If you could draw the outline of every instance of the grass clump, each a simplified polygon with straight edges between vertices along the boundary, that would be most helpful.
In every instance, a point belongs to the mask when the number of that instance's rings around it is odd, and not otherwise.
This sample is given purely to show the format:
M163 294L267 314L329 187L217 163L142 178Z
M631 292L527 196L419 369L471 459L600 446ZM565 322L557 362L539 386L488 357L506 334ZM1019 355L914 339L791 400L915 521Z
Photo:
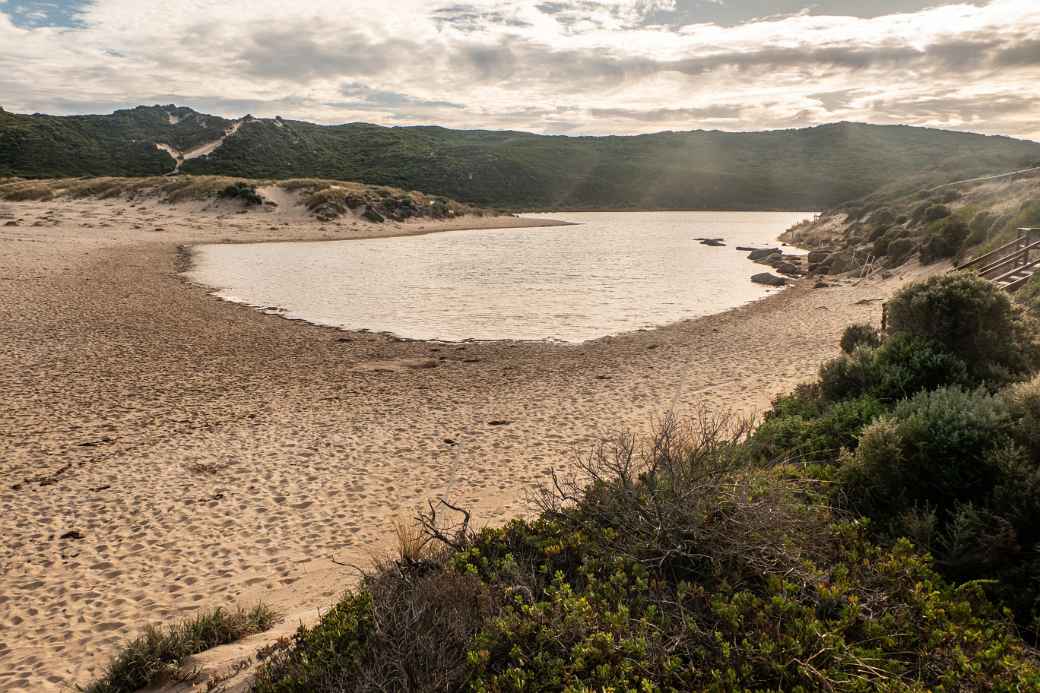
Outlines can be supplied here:
M247 610L240 609L232 611L221 608L199 614L193 618L166 626L148 626L142 634L125 645L108 666L103 677L87 687L84 693L130 693L175 676L186 658L217 646L234 642L244 637L268 630L279 620L278 615L268 607L261 604Z

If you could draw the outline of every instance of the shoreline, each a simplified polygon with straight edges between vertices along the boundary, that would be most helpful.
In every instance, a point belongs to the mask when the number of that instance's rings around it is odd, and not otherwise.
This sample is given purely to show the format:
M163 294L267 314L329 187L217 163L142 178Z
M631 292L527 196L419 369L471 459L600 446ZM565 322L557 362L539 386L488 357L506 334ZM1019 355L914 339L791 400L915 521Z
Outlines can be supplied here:
M765 409L774 395L812 377L818 364L838 353L837 339L847 322L879 320L880 301L901 284L900 277L815 289L807 282L723 313L577 344L533 342L424 342L312 325L223 300L180 276L181 247L211 242L256 242L291 233L313 240L349 240L315 222L271 229L265 215L208 216L113 201L6 205L21 224L0 231L0 318L8 328L7 357L0 364L0 386L12 394L0 403L0 462L6 484L0 486L0 566L1 689L53 690L90 681L118 645L150 623L179 619L201 608L264 602L294 617L328 604L354 579L341 563L365 564L393 544L391 521L439 495L469 507L478 523L497 523L527 512L523 497L556 470L566 474L576 456L624 429L639 434L665 410L751 413ZM364 238L378 229L346 230Z

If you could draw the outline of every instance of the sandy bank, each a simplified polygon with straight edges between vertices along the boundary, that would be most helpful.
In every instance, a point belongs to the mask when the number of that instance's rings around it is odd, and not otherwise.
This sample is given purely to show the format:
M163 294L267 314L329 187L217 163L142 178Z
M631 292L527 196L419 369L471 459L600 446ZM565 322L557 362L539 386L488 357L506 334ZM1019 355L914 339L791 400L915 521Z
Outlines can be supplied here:
M356 238L474 227L473 220L392 226L281 221L259 214L189 214L177 207L102 202L0 204L0 478L0 689L54 690L91 679L118 644L146 623L181 617L200 607L266 601L292 614L315 609L333 599L353 577L340 563L361 563L388 549L392 516L406 515L427 498L444 495L472 508L479 521L497 522L524 511L524 492L621 427L641 430L668 408L755 411L766 407L773 395L811 377L819 363L833 356L842 327L852 321L879 321L881 300L900 284L900 278L814 290L807 284L724 314L574 346L533 343L430 344L295 323L213 298L178 276L178 247L203 242ZM486 218L481 224L527 225L523 220Z

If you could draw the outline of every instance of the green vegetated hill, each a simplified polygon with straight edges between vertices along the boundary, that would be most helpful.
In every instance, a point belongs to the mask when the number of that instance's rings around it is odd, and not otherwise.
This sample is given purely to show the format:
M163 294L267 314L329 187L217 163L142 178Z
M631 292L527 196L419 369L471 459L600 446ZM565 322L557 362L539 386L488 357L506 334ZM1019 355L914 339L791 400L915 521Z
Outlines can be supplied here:
M789 243L816 250L809 258L811 267L819 272L832 274L891 269L914 259L926 264L944 260L960 261L987 252L1012 240L1023 227L1040 228L1040 170L989 181L973 182L905 192L898 188L886 187L858 200L844 204L822 215L819 219L796 226L782 237Z
M158 175L171 171L175 165L172 157L156 148L156 143L168 144L177 149L188 149L220 138L231 121L214 116L199 114L188 108L168 106L164 107L146 107L117 111L110 115L62 116L12 114L0 109L0 176L53 177L116 175L127 176Z
M495 131L461 131L435 127L387 127L358 123L328 127L300 121L247 118L240 130L211 155L185 162L184 172L260 178L323 177L414 189L483 205L513 208L799 209L824 208L864 196L900 177L912 177L915 185L1014 169L1040 161L1040 143L920 128L842 123L805 129L752 133L708 131L670 132L628 137L569 137ZM182 148L219 138L229 121L166 105L123 110L107 116L26 116L0 112L0 176L143 175L173 170L173 158L153 148L156 141ZM169 124L171 113L180 121Z

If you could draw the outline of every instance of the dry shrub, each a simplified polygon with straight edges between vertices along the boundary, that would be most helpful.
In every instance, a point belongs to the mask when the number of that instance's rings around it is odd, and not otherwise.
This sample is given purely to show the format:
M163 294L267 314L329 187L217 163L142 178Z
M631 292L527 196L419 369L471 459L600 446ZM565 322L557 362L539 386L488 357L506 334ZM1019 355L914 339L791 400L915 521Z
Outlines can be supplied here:
M814 544L810 536L827 521L827 507L810 503L806 487L747 465L743 444L754 425L751 419L712 418L702 415L694 423L685 426L672 416L664 418L647 444L639 447L634 436L624 435L611 445L603 445L580 463L581 476L565 481L555 478L552 488L543 489L538 500L543 519L558 522L574 531L601 538L604 552L629 558L665 574L746 576L802 573L807 552Z

